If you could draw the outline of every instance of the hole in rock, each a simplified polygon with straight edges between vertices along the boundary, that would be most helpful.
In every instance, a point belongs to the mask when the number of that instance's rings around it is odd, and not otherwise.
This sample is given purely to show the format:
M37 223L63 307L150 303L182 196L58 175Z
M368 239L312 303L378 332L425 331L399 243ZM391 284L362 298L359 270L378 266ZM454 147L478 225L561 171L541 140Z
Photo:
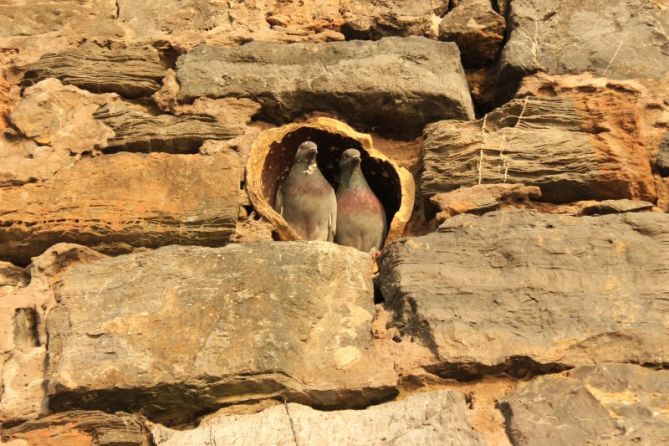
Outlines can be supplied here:
M361 168L365 177L371 188L382 203L385 209L388 226L400 207L402 193L400 179L398 174L390 163L370 156L355 139L313 128L303 127L286 135L281 141L272 144L263 165L262 178L263 193L273 206L278 187L284 180L292 167L298 146L305 141L312 141L318 145L317 164L324 176L336 190L339 171L339 162L342 152L350 147L360 150L362 158Z

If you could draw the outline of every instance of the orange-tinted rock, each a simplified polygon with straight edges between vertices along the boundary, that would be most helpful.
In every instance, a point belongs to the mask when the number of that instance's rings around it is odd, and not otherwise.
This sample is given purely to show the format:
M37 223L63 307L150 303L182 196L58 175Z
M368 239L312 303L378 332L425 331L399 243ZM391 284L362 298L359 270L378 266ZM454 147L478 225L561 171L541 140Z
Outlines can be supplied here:
M9 100L10 88L5 78L0 75L0 131L4 129L7 125L7 116L9 112Z
M120 412L115 414L110 414L97 411L72 411L52 415L38 420L27 422L19 426L6 430L1 437L3 441L16 440L25 440L28 446L147 446L153 444L150 438L150 434L141 417Z
M650 163L650 155L643 142L639 114L627 98L612 97L605 92L600 95L590 92L581 95L583 100L567 96L529 96L514 100L491 112L479 121L440 121L426 127L423 148L424 169L421 180L422 193L427 197L463 186L496 183L520 183L541 187L542 200L559 203L591 199L612 199L625 198L655 201L656 193ZM596 108L594 104L606 104L608 108ZM603 110L612 110L609 115Z
M47 342L45 323L47 313L56 302L51 288L58 279L60 274L68 265L87 262L102 257L99 253L78 245L59 244L33 260L31 268L24 270L3 262L0 272L5 278L5 286L0 286L0 425L13 425L45 415L45 363L47 356L46 346ZM13 278L13 285L7 286L7 279ZM9 278L7 269L12 274Z
M610 146L617 152L626 152L626 157L637 156L637 165L644 171L648 162L657 159L664 136L669 130L669 82L660 80L617 80L594 76L588 73L576 75L551 75L544 73L538 73L524 78L518 92L519 96L529 95L533 96L562 97L570 99L579 113L583 128L591 134L592 144L599 147Z
M107 253L127 252L134 247L154 247L170 244L194 244L219 246L226 243L234 231L238 210L241 167L237 153L225 152L213 156L191 155L173 155L154 153L147 155L123 153L80 160L70 168L61 170L47 181L0 189L0 258L24 264L53 244L60 242L73 242L88 245Z
M6 129L4 133L0 135L0 187L17 186L28 183L42 181L50 177L60 169L72 163L74 159L67 151L54 149L49 146L41 146L29 139L13 134L11 129Z
M101 106L118 100L118 96L111 94L97 95L70 85L63 85L58 79L48 78L26 89L11 115L12 124L24 135L42 146L47 145L58 151L71 154L90 153L105 145L106 141L114 135L113 131L93 117L94 112Z
M497 209L504 204L511 203L526 202L530 200L535 200L541 197L541 190L535 186L526 186L522 184L503 184L482 184L458 189L450 192L437 194L429 199L442 211L437 214L437 220L444 220L449 217L463 213L469 213L480 214Z

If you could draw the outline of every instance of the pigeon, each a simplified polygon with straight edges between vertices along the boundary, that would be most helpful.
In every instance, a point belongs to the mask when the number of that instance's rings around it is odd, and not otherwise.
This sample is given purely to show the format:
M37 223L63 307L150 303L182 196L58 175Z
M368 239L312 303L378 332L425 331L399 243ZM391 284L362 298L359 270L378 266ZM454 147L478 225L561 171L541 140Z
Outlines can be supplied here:
M361 251L368 252L376 256L383 245L387 230L386 215L383 206L368 184L361 169L361 153L355 149L348 149L343 152L340 161L340 179L337 191L337 227L335 242L342 245L354 247Z
M275 210L281 214L289 225L305 240L312 240L333 241L336 229L337 215L336 195L333 188L322 174L316 163L317 145L310 141L304 141L298 148L293 166L288 175L277 191L275 202Z

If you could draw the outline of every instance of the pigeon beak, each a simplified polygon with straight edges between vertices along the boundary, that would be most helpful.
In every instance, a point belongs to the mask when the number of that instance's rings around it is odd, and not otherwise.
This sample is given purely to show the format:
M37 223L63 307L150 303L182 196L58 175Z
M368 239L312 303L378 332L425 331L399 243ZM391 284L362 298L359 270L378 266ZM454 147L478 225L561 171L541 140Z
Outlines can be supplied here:
M306 153L308 153L312 158L316 156L317 152L317 149L314 147L309 147L306 149Z

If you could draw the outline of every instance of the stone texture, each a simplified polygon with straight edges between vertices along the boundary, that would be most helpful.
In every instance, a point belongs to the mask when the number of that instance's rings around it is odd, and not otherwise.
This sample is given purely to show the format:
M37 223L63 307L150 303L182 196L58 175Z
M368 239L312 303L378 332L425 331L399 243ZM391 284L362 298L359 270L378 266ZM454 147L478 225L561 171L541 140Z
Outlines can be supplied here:
M485 444L480 435L473 430L467 418L467 408L464 395L453 391L439 391L413 395L401 400L368 407L361 411L344 410L323 412L298 404L277 405L256 414L246 415L233 415L217 414L207 418L196 429L181 431L170 430L154 425L152 432L157 446L168 446L193 445L212 446L216 444L255 445L262 444L285 445L401 445L405 444L469 446Z
M155 247L167 244L192 244L221 245L227 242L234 230L239 204L239 187L242 173L238 156L233 152L223 152L215 156L152 154L146 155L125 153L82 159L69 168L61 170L47 181L0 189L0 258L23 264L57 242L73 242L88 245L107 253L127 252L134 247Z
M29 276L24 269L10 263L0 261L0 294L2 294L2 290L10 287L12 288L25 286L29 281Z
M620 110L607 121L604 111L589 108L590 102L581 103L569 97L529 97L517 99L491 112L483 119L476 121L442 121L426 126L423 147L424 170L421 177L421 192L427 197L464 186L491 183L518 183L540 187L543 200L559 203L589 199L627 198L654 201L656 193L648 154L642 140L636 140L629 134L641 133L640 125L634 118L633 110L625 109L626 114ZM602 132L609 135L601 137Z
M436 215L438 220L444 220L449 217L464 213L482 214L494 210L499 209L502 205L510 203L526 202L530 200L535 200L541 197L541 190L535 186L526 186L522 184L502 184L482 184L458 189L450 192L437 194L431 197L431 202L437 206L440 212Z
M237 45L253 41L269 41L286 42L344 40L344 36L336 31L342 21L341 12L348 6L339 0L320 0L316 2L307 2L296 0L279 0L224 2L217 0L169 0L137 2L130 0L118 0L119 21L133 38L142 41L165 41L179 48L189 48L203 42L226 46Z
M121 256L71 268L62 275L56 294L59 305L48 315L49 357L49 403L52 410L88 409L140 411L151 419L168 424L187 422L202 413L227 404L283 396L289 400L318 407L343 408L362 407L396 395L396 378L392 363L375 352L370 329L374 310L370 258L356 250L322 242L262 242L245 245L230 245L222 249L170 246L153 251Z
M74 46L78 46L83 41L95 42L107 46L111 40L122 38L125 33L115 20L116 9L115 0L42 0L38 2L31 2L20 0L7 0L0 3L0 22L4 25L0 31L0 65L5 69L12 67L20 67L38 60L42 54L56 52Z
M448 7L448 1L440 0L381 0L383 1L359 2L351 2L343 15L343 21L341 29L348 39L370 39L375 40L389 36L408 36L415 35L429 37L436 37L439 17L445 13Z
M585 2L578 0L514 0L509 19L510 35L501 55L501 84L511 87L515 86L523 74L544 71L553 74L575 74L588 71L615 79L642 78L664 78L669 70L669 40L665 30L669 28L669 15L661 2L642 0L596 0Z
M662 139L669 128L669 83L661 80L615 80L586 73L575 75L551 75L544 73L538 73L524 78L519 88L518 95L552 97L557 96L571 100L581 116L583 128L593 135L592 140L593 144L608 146L617 146L618 150L640 155L638 163L647 163L656 159Z
M148 46L142 46L114 49L101 48L95 45L84 45L84 46L42 56L39 61L27 66L23 85L29 85L50 77L59 78L64 84L71 84L95 93L114 92L129 98L133 98L150 95L159 89L161 80L165 74L165 69L162 64L157 50Z
M239 128L221 126L215 118L207 115L185 115L177 117L169 114L163 114L154 116L142 111L134 110L122 104L109 104L96 111L94 115L96 119L113 130L113 137L103 146L103 151L108 152L128 151L151 152L158 151L172 153L197 153L204 140L230 139L242 133Z
M450 11L441 21L439 27L439 39L447 41L453 41L457 43L462 55L463 64L467 67L480 67L491 64L496 60L502 45L506 24L503 16L494 11L489 0L469 0L462 2Z
M6 128L7 124L6 115L8 115L10 110L10 87L8 83L0 73L0 131Z
M520 384L515 391L503 398L502 409L507 418L507 430L514 445L546 446L560 444L594 444L598 445L637 444L659 445L669 443L669 416L666 403L669 398L669 371L649 369L630 364L602 364L594 366L583 366L562 374L539 377L529 382Z
M115 414L109 414L98 411L72 411L48 416L35 421L31 421L2 432L1 437L2 441L25 441L27 445L52 446L148 446L152 444L149 431L144 425L141 417L120 412Z
M361 128L377 127L388 133L417 136L424 124L438 119L449 118L469 119L473 117L473 109L457 48L454 44L414 37L410 38L386 38L376 42L361 41L339 42L316 45L312 44L280 45L254 42L237 48L199 46L180 58L177 64L177 75L181 88L178 95L182 101L190 101L200 96L219 97L247 97L262 103L262 116L274 122L285 122L303 114L316 111L334 113L351 124Z
M655 165L656 165L659 171L662 176L669 176L669 132L667 132L662 140L660 144L658 157L657 157Z
M51 177L55 172L75 161L68 151L54 149L50 146L40 146L32 140L15 134L11 129L7 129L0 137L0 183L0 187L16 186L41 181Z
M75 245L59 244L33 260L31 267L25 270L31 272L27 278L24 274L13 286L0 287L0 426L13 426L46 414L46 403L45 368L47 355L46 346L47 339L45 325L46 314L55 303L52 289L53 283L57 281L61 272L71 263L91 261L102 256L84 247ZM10 267L15 274L19 272L16 267Z
M227 98L217 99L202 97L195 99L192 104L183 104L178 102L179 85L174 70L169 69L164 79L161 89L154 94L153 98L159 108L163 111L177 115L190 114L208 115L214 117L221 126L246 130L251 124L252 118L260 112L261 106L257 102L244 98Z
M654 207L653 203L637 200L606 200L594 203L584 202L580 214L583 215L601 215L615 213L634 212L650 210Z
M115 6L113 0L46 0L37 4L33 2L24 2L20 0L9 0L0 5L0 20L4 25L0 33L0 37L19 36L26 36L56 32L65 27L71 31L78 30L84 30L88 33L94 31L101 32L100 27L102 23L113 18Z
M592 217L573 217L543 214L529 211L491 212L481 217L465 214L454 217L439 227L439 232L391 244L381 258L380 281L386 304L395 312L395 323L402 335L430 347L438 359L424 368L440 376L465 379L502 372L519 377L580 365L605 362L624 362L665 364L669 357L669 215L660 213L631 213Z
M57 79L49 78L25 89L23 95L11 115L12 124L24 135L40 145L48 145L56 150L74 154L93 151L106 143L107 139L113 136L113 132L103 124L93 118L93 114L100 106L117 100L117 96L112 94L96 95L69 85L64 85Z

